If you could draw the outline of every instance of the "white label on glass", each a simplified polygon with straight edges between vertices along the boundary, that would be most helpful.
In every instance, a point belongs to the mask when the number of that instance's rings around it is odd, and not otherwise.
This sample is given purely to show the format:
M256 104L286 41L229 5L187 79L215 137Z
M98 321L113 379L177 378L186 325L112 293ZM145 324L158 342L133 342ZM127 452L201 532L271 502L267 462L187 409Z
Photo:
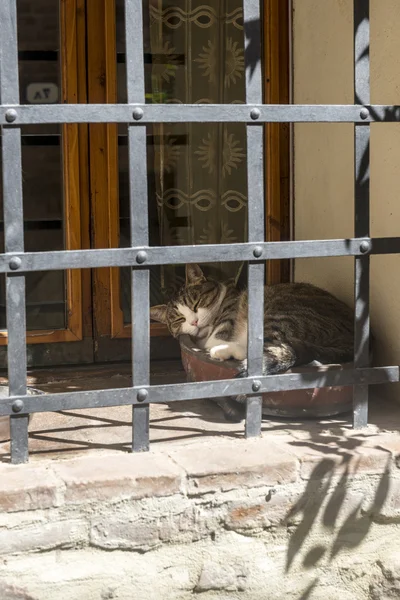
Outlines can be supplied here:
M27 86L26 92L27 102L31 104L50 104L58 102L58 86L53 83L32 83Z

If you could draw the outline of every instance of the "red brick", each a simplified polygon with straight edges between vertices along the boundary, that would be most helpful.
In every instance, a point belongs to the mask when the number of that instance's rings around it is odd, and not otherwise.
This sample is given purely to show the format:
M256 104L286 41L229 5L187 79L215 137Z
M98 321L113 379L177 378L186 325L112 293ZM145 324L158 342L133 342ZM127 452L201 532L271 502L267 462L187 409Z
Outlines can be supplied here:
M391 462L390 454L386 451L376 448L361 445L351 449L343 447L339 444L335 447L329 446L321 446L320 450L312 447L312 441L309 446L306 442L303 446L292 447L291 451L297 456L301 463L300 472L302 478L307 480L311 478L322 479L327 475L340 476L345 468L349 475L369 474L373 475L383 473L389 462Z
M283 449L266 438L260 438L251 440L226 440L219 442L213 440L204 444L193 444L172 452L171 456L177 464L184 468L189 477L189 493L195 494L221 490L226 491L244 486L251 487L289 483L297 480L297 462L295 458Z
M8 512L31 510L53 507L59 505L62 497L62 484L56 478L52 472L43 467L38 466L33 463L28 465L14 466L4 464L0 466L0 510Z
M118 500L124 498L139 498L157 496L167 496L181 491L183 472L169 458L160 454L141 453L135 454L102 455L78 458L59 463L54 467L54 471L66 485L65 501L74 503L103 500Z
M273 493L268 494L263 498L243 500L239 502L233 502L229 505L227 514L225 518L225 525L228 529L236 531L251 529L263 529L281 524L285 521L286 517L295 503L299 498L299 494L294 495L287 492L276 492L274 489Z

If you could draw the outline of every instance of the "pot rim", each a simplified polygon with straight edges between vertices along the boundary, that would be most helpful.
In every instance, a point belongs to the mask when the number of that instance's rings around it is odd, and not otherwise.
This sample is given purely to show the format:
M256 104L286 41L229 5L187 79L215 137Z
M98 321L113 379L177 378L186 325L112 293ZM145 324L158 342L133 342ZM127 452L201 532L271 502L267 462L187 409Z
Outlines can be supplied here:
M241 361L231 359L224 361L219 361L212 358L205 351L198 348L192 338L188 334L179 336L179 340L181 351L186 353L205 363L211 364L220 368L235 369L239 370L241 366ZM324 372L330 369L349 369L353 368L354 364L353 362L348 362L346 363L341 363L325 364L320 366L312 365L306 365L294 367L287 372Z

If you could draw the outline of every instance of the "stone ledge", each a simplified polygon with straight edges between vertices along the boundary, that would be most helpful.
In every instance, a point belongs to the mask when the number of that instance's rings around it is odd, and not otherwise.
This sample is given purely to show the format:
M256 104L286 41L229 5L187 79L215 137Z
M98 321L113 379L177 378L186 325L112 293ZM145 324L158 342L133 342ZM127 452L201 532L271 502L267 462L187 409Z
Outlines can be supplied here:
M195 495L218 491L225 491L242 487L255 487L291 483L298 479L298 460L283 449L270 443L266 437L255 440L226 440L209 444L196 443L171 452L167 455L160 452L153 452L137 454L101 454L78 457L61 461L31 462L25 465L16 466L0 464L0 510L6 512L43 509L71 504L166 496L178 493Z
M194 497L217 492L266 486L283 486L313 479L323 479L328 472L338 478L345 472L348 477L380 475L387 469L397 470L400 443L394 434L366 436L360 445L350 436L337 443L335 448L323 443L323 435L316 445L306 440L272 439L267 435L259 439L215 440L173 447L168 454L158 450L139 454L114 453L110 454L94 453L65 460L33 460L28 465L15 466L4 463L0 465L0 512L13 512L46 509L91 502L120 502L124 500L171 496L177 493Z

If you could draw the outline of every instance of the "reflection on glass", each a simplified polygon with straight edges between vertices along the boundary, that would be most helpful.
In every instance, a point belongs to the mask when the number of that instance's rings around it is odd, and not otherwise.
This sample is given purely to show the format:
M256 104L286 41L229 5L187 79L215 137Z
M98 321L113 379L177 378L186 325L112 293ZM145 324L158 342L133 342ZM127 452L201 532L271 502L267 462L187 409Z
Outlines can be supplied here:
M22 162L25 250L32 251L61 250L65 248L64 239L64 215L62 149L62 140L60 127L56 125L34 126L22 127ZM17 0L17 16L19 63L20 103L24 104L37 103L59 102L61 95L60 59L59 52L60 46L59 3L52 0ZM27 273L26 282L27 330L63 329L66 325L65 279L63 272L49 272ZM4 277L0 279L0 329L6 329ZM4 226L0 222L0 240L2 251L4 248ZM0 186L0 200L1 220L3 216L3 200Z
M150 244L175 245L243 242L247 240L247 209L246 134L243 124L180 124L157 124L148 128L148 157L150 236ZM245 92L243 0L217 0L209 6L195 1L183 5L177 0L149 0L144 3L144 50L146 89L146 103L245 103ZM121 233L121 245L128 245L128 165L127 148L123 140L127 129L120 127L119 166ZM172 289L182 281L183 268L165 267L152 272L151 303L162 302ZM117 46L119 102L126 102L125 56L123 10L123 0L117 0ZM125 320L129 322L129 269L121 273L122 304ZM213 265L217 277L238 277L243 266L236 264Z

